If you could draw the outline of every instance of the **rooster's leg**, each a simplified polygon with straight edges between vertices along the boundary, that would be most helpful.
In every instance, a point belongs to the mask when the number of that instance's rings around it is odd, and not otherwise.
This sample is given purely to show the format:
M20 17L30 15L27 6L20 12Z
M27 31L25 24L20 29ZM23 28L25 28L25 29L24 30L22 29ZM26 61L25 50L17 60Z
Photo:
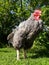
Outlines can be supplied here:
M17 48L17 60L21 59L18 57L20 57L19 54L19 50Z
M24 60L27 56L26 55L26 50L24 50Z

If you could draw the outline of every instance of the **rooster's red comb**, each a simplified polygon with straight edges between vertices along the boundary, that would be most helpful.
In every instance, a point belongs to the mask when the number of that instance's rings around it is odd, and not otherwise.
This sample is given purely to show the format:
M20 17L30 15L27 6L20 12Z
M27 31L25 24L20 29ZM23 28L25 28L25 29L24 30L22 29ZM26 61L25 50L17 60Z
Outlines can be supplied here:
M36 10L35 9L34 14L36 14L40 16L42 12L40 11L42 10Z

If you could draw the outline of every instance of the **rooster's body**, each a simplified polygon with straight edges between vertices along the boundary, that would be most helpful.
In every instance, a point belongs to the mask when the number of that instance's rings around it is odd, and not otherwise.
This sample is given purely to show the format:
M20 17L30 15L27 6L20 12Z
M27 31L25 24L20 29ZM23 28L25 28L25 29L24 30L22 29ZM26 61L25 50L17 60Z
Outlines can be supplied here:
M35 19L35 17L33 16L33 14L26 21L24 21L19 24L18 29L16 28L16 29L14 33L12 33L12 35L11 34L8 37L9 40L12 39L12 44L14 48L16 48L17 50L20 50L20 48L23 48L24 50L29 49L32 45L37 36L38 36L39 33L42 31L42 27L43 27L42 20L41 19L37 20L37 18ZM20 54L17 54L17 56ZM11 37L11 36L13 36ZM9 38L11 38L9 39ZM18 57L17 58L18 59ZM17 51L18 52L18 51Z

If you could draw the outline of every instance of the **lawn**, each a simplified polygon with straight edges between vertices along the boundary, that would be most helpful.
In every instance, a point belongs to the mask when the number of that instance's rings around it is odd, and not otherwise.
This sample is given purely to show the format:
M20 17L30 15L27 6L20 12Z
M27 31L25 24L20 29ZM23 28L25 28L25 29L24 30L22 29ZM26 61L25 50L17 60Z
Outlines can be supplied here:
M45 56L40 57L42 56L38 56L38 54L30 52L32 51L32 49L29 51L27 51L27 59L23 59L23 54L22 49L20 53L20 58L21 58L18 62L16 59L16 51L12 48L0 48L0 65L49 65L49 58Z

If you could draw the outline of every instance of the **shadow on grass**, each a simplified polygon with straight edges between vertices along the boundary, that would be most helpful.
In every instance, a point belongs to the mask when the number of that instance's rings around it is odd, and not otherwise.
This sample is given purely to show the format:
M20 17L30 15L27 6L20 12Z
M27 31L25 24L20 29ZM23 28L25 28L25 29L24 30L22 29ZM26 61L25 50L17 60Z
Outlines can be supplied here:
M0 51L0 52L9 53L12 51L1 50Z
M0 48L0 52L8 53L13 52L13 48Z
M40 50L34 50L34 52L31 48L30 55L29 54L28 58L34 58L45 57L49 57L49 50L44 49ZM28 51L28 53L29 53L29 52ZM31 56L31 54L32 54L32 55Z

